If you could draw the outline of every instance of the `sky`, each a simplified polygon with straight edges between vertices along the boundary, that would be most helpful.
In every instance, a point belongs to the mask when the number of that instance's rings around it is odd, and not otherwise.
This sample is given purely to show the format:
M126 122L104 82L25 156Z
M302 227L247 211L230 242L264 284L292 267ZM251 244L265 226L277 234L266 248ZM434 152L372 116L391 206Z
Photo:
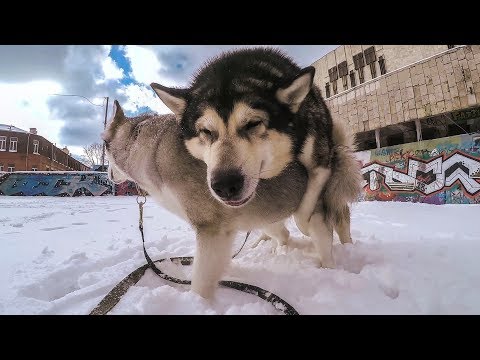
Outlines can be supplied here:
M111 115L113 100L117 98L128 117L149 111L161 113L170 112L154 93L148 84L155 82L168 86L186 87L196 70L208 59L224 51L241 47L233 45L169 45L147 46L125 45L9 45L0 45L0 94L1 104L0 123L16 126L25 130L35 126L39 134L61 147L67 146L73 154L82 155L82 147L100 141L105 115L105 98L109 97L107 120ZM339 45L269 45L282 49L301 66L308 66ZM89 98L90 102L80 97L58 96L52 94L79 95Z

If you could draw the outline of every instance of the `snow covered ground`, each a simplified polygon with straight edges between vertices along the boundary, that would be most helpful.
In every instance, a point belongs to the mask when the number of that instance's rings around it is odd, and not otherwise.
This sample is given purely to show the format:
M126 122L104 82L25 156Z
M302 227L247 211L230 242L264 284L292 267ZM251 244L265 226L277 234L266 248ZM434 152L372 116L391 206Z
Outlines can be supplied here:
M291 304L301 314L480 314L480 205L449 205L437 206L424 204L367 202L354 205L352 216L352 230L354 245L343 246L336 240L334 255L337 265L335 270L315 268L313 259L306 254L311 248L308 238L303 238L290 221L293 247L283 248L276 254L272 253L272 242L261 242L257 248L250 248L259 232L253 233L245 247L235 260L225 278L253 284L275 293ZM0 202L0 314L87 314L119 281L136 268L145 263L138 231L137 205L134 197L87 197L71 198L2 196ZM167 282L147 270L145 276L132 288L109 314L278 314L272 305L254 296L229 289L220 288L214 303L208 303L185 287ZM148 251L152 258L194 255L194 234L187 224L156 205L150 198L145 207L145 226ZM167 262L163 268L174 277L190 277L190 267L181 268ZM235 250L242 244L243 235L236 240Z

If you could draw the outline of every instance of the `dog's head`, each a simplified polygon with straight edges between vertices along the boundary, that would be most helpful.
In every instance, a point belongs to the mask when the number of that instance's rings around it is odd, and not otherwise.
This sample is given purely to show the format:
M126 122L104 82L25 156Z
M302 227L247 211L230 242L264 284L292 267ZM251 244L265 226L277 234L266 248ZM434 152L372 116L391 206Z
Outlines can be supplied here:
M123 110L116 99L114 102L114 114L111 121L108 124L105 130L102 134L102 137L105 142L106 156L109 162L108 171L108 176L111 181L117 184L121 183L127 180L132 180L126 173L122 171L118 163L122 163L122 161L125 156L125 151L116 151L120 149L125 148L125 144L128 144L131 126L125 116Z
M250 49L227 53L210 62L197 74L190 87L184 89L170 88L154 83L150 84L158 96L175 115L180 123L186 147L193 156L205 162L207 166L207 181L213 196L222 202L233 207L244 205L254 196L259 180L277 176L293 159L293 149L296 131L295 115L312 87L314 72L314 67L308 67L302 70L283 54L274 49Z

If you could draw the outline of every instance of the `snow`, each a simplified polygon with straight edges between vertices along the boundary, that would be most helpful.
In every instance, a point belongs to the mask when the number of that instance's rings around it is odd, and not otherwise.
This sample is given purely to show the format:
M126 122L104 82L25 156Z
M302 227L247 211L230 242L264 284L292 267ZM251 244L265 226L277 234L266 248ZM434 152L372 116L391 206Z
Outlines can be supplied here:
M250 283L282 297L301 314L480 314L480 225L480 205L435 205L392 202L364 202L353 205L352 226L353 245L341 245L336 237L334 251L337 269L317 269L314 259L307 254L313 250L309 240L301 235L289 219L288 226L292 235L290 246L279 248L274 254L272 241L263 241L255 248L249 247L260 233L254 230L244 248L234 260L224 279ZM2 196L0 202L0 314L88 314L113 287L132 271L145 263L138 231L138 208L134 197L85 197L71 198ZM148 269L143 278L127 292L110 314L280 314L271 304L252 295L220 287L213 302L208 302L189 290L189 286L173 284L159 278ZM194 254L194 233L186 223L147 199L144 223L148 251L153 260L170 256L190 256ZM168 274L182 278L191 278L191 268L166 262L159 266ZM241 246L245 234L239 234L232 254Z

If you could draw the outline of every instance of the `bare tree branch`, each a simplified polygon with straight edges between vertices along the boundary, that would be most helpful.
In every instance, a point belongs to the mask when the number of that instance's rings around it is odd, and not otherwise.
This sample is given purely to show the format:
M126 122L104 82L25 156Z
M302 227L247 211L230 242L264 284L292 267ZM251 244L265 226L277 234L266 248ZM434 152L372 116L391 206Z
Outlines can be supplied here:
M101 164L102 152L102 144L98 143L95 143L88 146L84 146L83 148L84 154L88 163L86 164L92 168L96 165L100 165ZM105 164L109 164L106 158L105 160Z

